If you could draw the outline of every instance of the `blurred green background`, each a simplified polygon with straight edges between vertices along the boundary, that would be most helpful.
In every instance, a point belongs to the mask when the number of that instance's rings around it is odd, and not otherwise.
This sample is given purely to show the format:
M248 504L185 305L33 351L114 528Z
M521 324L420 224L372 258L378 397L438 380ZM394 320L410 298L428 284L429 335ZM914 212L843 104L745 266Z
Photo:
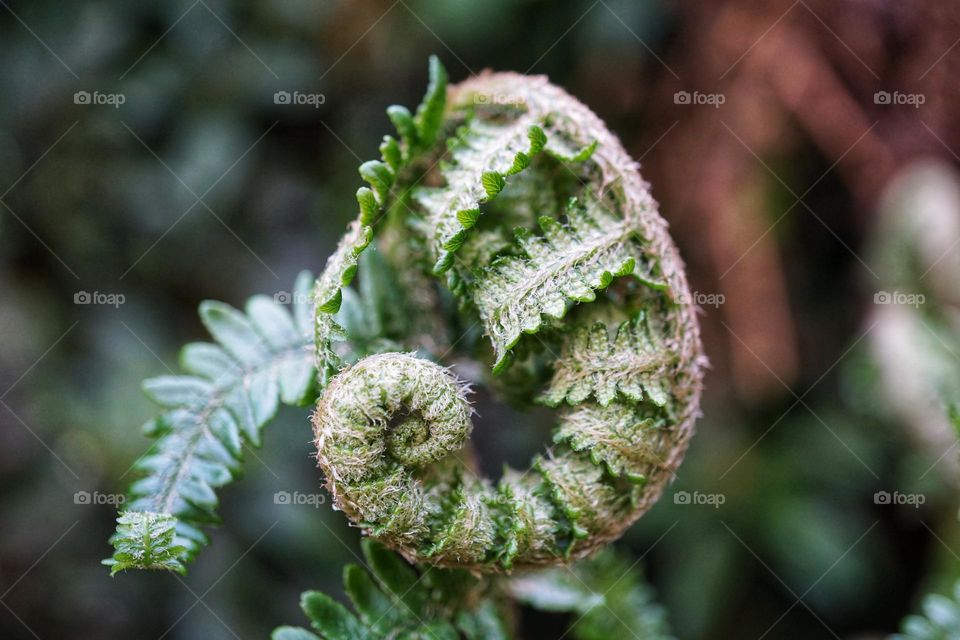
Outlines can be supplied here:
M206 337L194 310L208 297L240 305L249 294L288 291L299 269L319 270L355 211L356 169L390 129L385 106L417 103L425 87L427 56L438 54L455 82L487 68L546 74L597 112L639 161L690 268L712 365L698 433L674 486L619 544L642 560L680 638L875 638L892 631L927 590L942 590L958 576L957 457L934 396L896 393L921 370L885 356L875 295L898 286L956 310L957 272L910 284L883 246L880 212L912 216L914 206L942 212L923 264L955 265L960 214L954 169L960 144L960 8L938 2L766 2L363 0L15 2L0 0L0 298L0 638L265 638L277 624L302 623L298 593L313 587L341 596L340 569L358 553L358 533L328 506L275 504L276 491L318 492L306 410L282 409L260 452L248 451L247 478L222 492L224 524L188 576L125 574L112 579L98 562L109 555L117 498L133 479L128 467L150 444L137 429L154 411L138 389L142 378L175 370L178 345ZM548 424L538 413L528 429L505 424L493 412L476 428L487 469L506 459L520 465L547 440ZM523 611L521 629L524 638L560 638L569 619ZM937 162L934 180L902 182L919 161ZM921 497L923 504L885 504L876 492ZM316 96L312 104L284 104L276 92Z

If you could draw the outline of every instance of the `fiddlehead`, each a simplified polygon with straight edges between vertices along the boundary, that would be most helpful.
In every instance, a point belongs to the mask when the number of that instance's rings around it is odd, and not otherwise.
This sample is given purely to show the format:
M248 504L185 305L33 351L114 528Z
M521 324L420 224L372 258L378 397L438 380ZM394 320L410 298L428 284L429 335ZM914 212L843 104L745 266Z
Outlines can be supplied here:
M365 162L359 173L372 185L357 192L360 212L317 282L317 357L325 388L313 415L319 462L335 502L354 522L411 560L488 571L555 564L585 555L616 538L654 503L683 457L697 415L703 364L698 328L681 261L636 165L590 109L542 78L487 72L446 91L445 74L434 59L428 95L415 117L399 106L388 110L401 139L385 138L382 161ZM457 456L472 428L465 386L443 365L468 359L490 362L490 376L474 365L452 368L475 383L559 408L553 447L525 472L508 470L498 484L476 476L469 455ZM349 287L359 267L363 286L366 249L384 266L376 277L390 278L391 305L359 306ZM384 342L372 347L350 328L370 324L384 327Z

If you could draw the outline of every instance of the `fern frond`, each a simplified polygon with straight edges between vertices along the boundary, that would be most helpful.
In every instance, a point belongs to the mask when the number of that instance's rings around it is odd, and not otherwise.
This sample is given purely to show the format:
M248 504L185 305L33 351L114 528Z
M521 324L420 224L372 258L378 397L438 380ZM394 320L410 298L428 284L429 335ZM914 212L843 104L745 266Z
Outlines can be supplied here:
M446 103L447 73L435 56L431 56L429 68L430 80L426 93L414 117L405 107L394 105L387 109L387 114L397 129L400 143L387 135L380 148L383 159L367 161L359 167L359 174L371 187L360 187L356 196L359 207L359 217L349 225L348 230L327 262L315 286L314 295L317 302L315 324L316 354L321 386L325 386L331 377L343 364L333 347L333 342L345 338L347 334L334 317L340 309L343 297L343 288L351 284L357 272L359 257L370 244L373 237L373 227L395 202L391 193L397 174L433 146L443 124L443 116Z
M890 640L953 640L960 636L960 580L954 586L952 598L938 594L931 594L924 597L922 607L924 615L912 615L905 618L902 623L900 633L892 636Z
M528 168L532 157L542 150L546 142L546 135L539 125L540 119L532 113L508 124L477 120L470 122L461 133L452 151L450 160L444 164L441 170L446 186L441 189L420 188L413 194L426 213L427 222L432 231L437 260L434 270L438 274L446 272L453 264L453 254L463 245L469 230L475 226L481 214L480 205L497 197L505 186L507 178Z
M491 573L547 565L583 557L617 537L655 502L682 459L697 414L703 363L695 313L679 257L635 164L603 124L588 108L542 78L485 73L447 90L436 141L429 149L421 143L420 118L397 106L388 112L401 137L399 160L392 141L385 141L383 162L365 163L362 173L372 187L360 193L361 214L350 234L383 214L386 218L375 244L388 269L399 275L389 307L402 309L395 325L364 322L362 304L351 310L343 366L327 356L334 318L317 317L320 368L331 374L313 416L319 463L336 506L357 525L412 560ZM516 351L527 356L512 391L531 401L553 373L555 380L546 397L549 403L567 402L552 447L527 473L506 472L497 485L472 473L468 457L457 457L472 428L465 385L436 359L462 363L471 381L490 382L489 369L468 364L469 359L487 356L477 326L489 337L494 356L493 374L505 371ZM355 263L336 257L321 280L326 317L345 299L339 288L353 277ZM391 334L396 350L368 355L371 336L378 331ZM361 282L384 277L362 266ZM606 331L629 319L612 341ZM538 334L539 340L518 344L523 333ZM439 104L440 92L430 89L428 102ZM446 270L446 289L435 280ZM606 320L599 330L591 328L597 318ZM439 340L461 337L438 348Z
M655 602L652 590L645 582L641 571L634 567L630 559L608 549L593 558L579 562L570 568L552 568L530 573L511 580L509 586L512 596L521 602L540 610L554 612L572 612L575 618L570 634L577 640L607 640L611 638L635 638L639 640L672 640L664 609ZM624 566L631 567L624 573Z
M431 569L419 574L416 570L380 544L368 539L361 544L368 569L357 565L348 565L344 572L344 587L356 613L352 612L324 593L313 591L303 593L301 607L319 636L303 628L279 627L271 636L273 640L343 640L409 638L429 638L437 640L506 640L510 637L507 617L499 604L488 595L490 585L464 571Z
M567 211L567 223L563 224L550 217L541 217L539 222L543 235L538 237L522 229L517 229L517 240L524 257L509 256L496 260L476 278L472 293L486 331L490 336L495 352L494 373L499 372L507 364L508 353L524 333L536 333L544 323L544 316L558 320L565 315L571 302L588 302L596 299L596 291L604 289L618 276L635 275L642 281L654 284L656 278L638 258L639 253L632 245L635 228L625 220L617 218L601 203L588 196L586 203L572 202Z
M359 257L369 244L373 235L372 228L364 225L359 221L354 221L329 258L324 270L315 283L313 296L316 301L315 334L317 367L323 384L341 366L341 361L333 348L333 342L344 338L346 334L342 326L336 321L335 316L339 311L343 300L343 288L351 283L356 273Z
M633 482L642 483L663 463L661 445L662 436L670 423L660 411L643 404L613 402L606 406L583 404L571 410L561 417L560 423L554 434L554 442L567 444L574 451L587 453L592 463L603 466L607 472L614 476L624 475Z
M260 447L262 427L275 415L280 402L296 406L314 399L311 275L304 271L298 278L292 294L294 309L293 315L267 296L255 296L248 301L245 314L223 303L208 301L200 305L200 318L217 343L191 343L182 350L180 360L188 375L158 377L144 381L144 392L164 409L162 414L145 425L145 433L157 441L133 468L146 475L132 484L129 500L112 541L116 552L109 562L115 571L128 568L168 568L179 571L209 541L201 526L216 523L217 489L234 480L241 472L244 444Z
M541 399L547 406L557 406L563 402L573 405L579 404L594 395L601 406L606 406L620 393L629 400L638 402L646 398L658 406L664 406L668 400L664 380L667 369L675 360L675 356L665 349L661 338L651 329L647 313L641 313L632 321L625 321L618 328L614 340L610 339L606 325L602 322L578 326L567 336L558 359L554 366L554 374L548 390Z

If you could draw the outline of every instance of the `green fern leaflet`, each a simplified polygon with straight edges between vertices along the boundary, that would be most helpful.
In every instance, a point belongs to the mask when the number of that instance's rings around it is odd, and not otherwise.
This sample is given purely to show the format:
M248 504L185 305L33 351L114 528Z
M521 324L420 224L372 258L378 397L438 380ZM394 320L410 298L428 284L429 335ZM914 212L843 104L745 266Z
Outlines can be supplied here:
M293 314L265 295L249 299L245 314L223 303L207 301L200 305L200 318L217 343L191 343L181 351L180 362L187 375L157 377L144 382L144 392L164 410L143 428L155 441L150 450L133 467L144 476L132 484L125 512L119 516L117 531L111 540L116 553L104 563L112 567L112 573L129 568L182 570L209 540L201 527L218 523L216 490L240 476L244 445L260 446L262 429L275 415L279 404L300 405L316 399L313 336L312 274L300 273L293 291Z
M280 627L273 632L271 640L383 640L396 638L434 640L505 640L510 637L500 605L486 593L488 583L462 570L428 569L420 573L382 545L367 538L361 546L370 572L358 565L348 565L344 572L344 586L356 614L325 594L314 591L304 593L301 598L301 608L310 620L315 633L296 627Z

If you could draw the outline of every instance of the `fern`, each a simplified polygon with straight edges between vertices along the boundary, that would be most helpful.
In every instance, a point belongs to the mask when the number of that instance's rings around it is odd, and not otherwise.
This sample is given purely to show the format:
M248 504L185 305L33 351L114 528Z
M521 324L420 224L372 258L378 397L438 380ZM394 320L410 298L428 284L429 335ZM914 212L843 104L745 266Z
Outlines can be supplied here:
M631 247L634 230L625 220L618 220L598 202L591 198L584 206L573 200L567 211L568 224L564 225L546 215L538 220L544 236L536 236L521 229L517 230L518 243L524 257L505 257L495 261L476 277L473 295L485 328L493 343L496 357L494 372L500 371L507 363L507 354L524 333L536 333L543 324L542 316L559 319L565 315L569 301L590 302L596 298L596 291L608 287L616 277L634 274L638 266L637 252ZM636 273L642 281L653 283L654 275Z
M340 358L333 348L333 341L345 339L346 333L341 325L336 321L335 316L340 309L343 299L343 288L349 285L355 275L360 254L366 249L372 236L372 229L358 221L352 224L347 234L343 237L334 253L329 257L324 271L314 286L314 298L317 302L315 333L317 367L324 381L343 364Z
M453 264L453 254L463 245L469 230L475 226L481 213L480 204L496 198L506 185L506 178L522 171L528 167L532 158L542 150L547 137L531 115L506 125L480 121L474 123L466 130L470 134L455 143L451 160L445 163L442 173L448 187L441 189L421 189L414 195L427 212L427 223L432 228L438 259L434 269L438 273L446 272Z
M491 586L464 571L452 570L430 570L420 573L384 547L370 540L364 540L362 548L369 571L358 565L348 565L344 572L344 587L356 614L325 594L314 591L303 593L300 606L309 619L316 634L302 628L280 627L271 636L273 640L345 640L403 638L489 640L505 640L509 637L507 616L501 605L487 593Z
M444 76L432 62L430 88L420 113L440 111L432 147L408 110L392 106L388 112L401 137L396 149L387 139L381 160L362 164L361 174L372 186L358 194L361 211L318 281L317 349L324 388L313 419L319 460L335 505L364 530L415 561L492 572L547 565L584 556L618 535L653 503L681 460L696 415L703 361L694 312L680 262L644 183L619 143L587 108L543 79L487 73L439 94ZM436 360L483 358L486 353L470 325L480 324L493 351L492 375L510 371L523 334L537 334L546 360L553 355L554 384L544 397L549 404L565 402L550 455L537 458L528 473L507 472L497 485L480 477L456 450L466 445L472 426L466 386ZM398 274L388 309L410 321L394 323L390 338L395 352L357 352L371 344L364 322L351 333L334 317L345 298L342 288L357 275L358 254L370 245L389 271ZM510 372L517 389L535 389L543 383L536 367ZM345 338L349 362L337 358L331 339ZM443 329L416 331L430 317ZM381 219L375 239L365 230L373 219ZM446 271L448 292L440 290L435 277ZM440 339L465 331L465 338L446 345ZM553 203L570 201L565 210L542 210ZM360 270L360 281L383 278ZM471 379L484 380L483 370L472 370ZM507 222L517 227L511 236L502 228ZM611 328L619 331L612 345L607 337ZM593 312L569 313L578 304Z
M111 575L127 569L157 569L168 570L183 574L187 571L181 559L188 549L175 543L177 519L172 516L158 513L129 511L120 515L117 520L118 525L114 543L116 550L112 558L102 561L111 568Z
M369 245L373 236L373 227L389 210L392 204L391 192L398 173L409 166L434 144L440 131L446 97L447 77L446 72L436 57L430 57L430 81L425 95L414 117L405 107L395 105L388 108L388 116L397 128L400 142L387 135L380 149L383 158L364 162L359 169L360 176L369 183L370 187L361 187L356 194L360 212L357 220L351 223L347 232L328 261L314 288L314 296L317 301L317 312L315 320L315 337L318 369L321 376L321 384L325 385L343 363L333 347L333 342L345 339L347 334L333 316L340 310L343 297L342 289L350 284L356 275L359 257Z
M903 620L900 633L891 636L891 640L953 640L960 636L960 580L954 586L952 598L937 594L931 594L926 596L923 601L923 615L911 615Z
M555 367L552 381L542 399L548 406L556 406L563 402L575 405L594 395L601 406L607 406L620 393L630 401L642 401L645 397L658 406L664 406L669 398L663 383L666 373L674 358L659 342L656 334L651 328L648 315L641 312L634 321L625 321L618 327L615 338L611 341L605 323L578 326L567 338Z
M300 404L313 400L314 382L312 316L309 291L313 276L306 272L299 275L293 293L294 308L292 315L267 296L255 296L246 304L246 314L220 302L203 302L199 315L217 343L191 343L182 350L180 360L188 375L157 377L144 382L144 392L165 410L143 427L147 435L157 440L148 452L133 467L145 475L130 487L131 500L118 520L118 529L112 540L116 551L111 559L104 561L115 572L129 568L182 570L208 540L201 527L217 523L215 490L234 480L241 472L244 444L260 447L262 429L276 413L279 403Z
M629 564L629 559L609 549L591 559L579 562L571 568L551 568L512 579L509 586L511 595L519 601L537 609L554 612L569 612L573 614L573 623L569 633L575 640L606 640L617 637L645 640L672 640L664 609L654 601L652 590L645 584L641 571Z
M273 634L279 640L370 638L508 638L507 578L493 574L565 564L586 557L615 539L654 503L682 460L697 415L704 362L696 317L679 257L635 164L600 120L585 106L543 78L486 73L451 88L439 60L431 57L427 92L416 111L395 105L386 110L397 134L383 137L379 159L361 163L357 213L312 288L313 305L306 305L306 276L298 280L294 319L266 298L252 298L245 314L218 303L203 303L201 315L218 344L190 345L183 352L184 375L148 380L144 390L165 409L146 429L158 442L137 467L146 475L132 486L130 508L120 516L111 569L158 568L181 571L207 541L202 526L216 522L216 489L238 477L244 444L259 446L262 428L282 403L317 400L313 420L317 457L335 506L373 539L363 543L369 569L347 566L343 579L354 613L321 593L307 592L301 603L314 629L282 627ZM458 455L473 430L469 388L449 364L476 383L511 387L514 397L560 407L552 447L525 471L507 469L497 484L477 475L471 455ZM663 620L637 575L612 576L617 561L606 556L573 570L590 587L578 593L559 570L528 578L521 598L557 608L556 595L564 591L582 618L573 632L585 640L623 632L601 609L644 638L664 638ZM418 572L385 549L431 567Z

